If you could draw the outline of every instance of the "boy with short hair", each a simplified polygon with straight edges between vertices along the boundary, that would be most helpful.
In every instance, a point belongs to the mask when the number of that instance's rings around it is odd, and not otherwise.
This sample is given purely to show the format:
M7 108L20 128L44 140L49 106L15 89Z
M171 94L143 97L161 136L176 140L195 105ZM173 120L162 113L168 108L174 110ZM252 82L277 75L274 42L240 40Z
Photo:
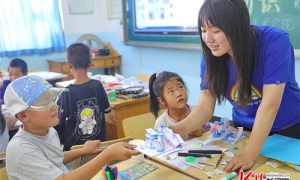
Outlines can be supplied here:
M28 71L27 65L25 61L21 59L17 58L14 59L13 58L9 64L8 70L9 78L8 80L2 80L2 76L1 78L0 85L0 103L3 104L3 99L5 91L5 90L10 82L22 76L23 76L27 75Z
M69 150L74 145L82 144L88 140L99 140L104 141L106 140L105 133L105 120L109 118L111 109L104 89L100 81L88 78L87 71L91 63L90 49L87 45L80 43L76 43L69 46L67 50L67 58L68 62L71 66L71 71L75 79L75 83L67 87L68 91L61 96L60 103L61 112L60 117L60 123L56 128L59 134L61 141L64 146L64 150Z
M138 152L132 149L135 147L125 143L117 143L110 146L86 164L76 169L69 171L64 164L69 162L83 155L87 155L97 153L97 147L100 141L87 141L82 148L66 152L62 151L57 132L53 127L58 123L58 109L56 104L56 100L60 93L56 88L52 88L50 84L38 76L31 75L22 77L15 80L8 86L4 96L5 104L12 115L16 116L23 124L23 126L8 144L6 155L6 166L9 179L14 180L27 180L54 179L58 180L65 179L79 180L84 179L90 179L107 163L114 160L123 160Z
M22 76L23 76L27 75L28 71L28 68L26 63L23 59L17 58L15 58L11 60L9 64L8 71L9 79L3 80L1 75L0 80L0 105L4 104L4 94L7 87L11 81L12 81ZM4 132L7 133L9 136L9 138L13 137L15 133L16 133L18 128L16 125L16 124L18 120L14 117L10 115L10 114L6 112L6 108L4 106L2 110L2 111L8 131ZM2 71L1 74L2 76Z

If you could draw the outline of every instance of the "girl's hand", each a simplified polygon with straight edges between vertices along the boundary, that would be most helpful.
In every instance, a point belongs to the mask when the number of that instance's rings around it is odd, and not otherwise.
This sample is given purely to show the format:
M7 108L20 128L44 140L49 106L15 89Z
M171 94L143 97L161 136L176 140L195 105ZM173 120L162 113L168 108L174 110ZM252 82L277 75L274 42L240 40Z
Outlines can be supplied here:
M100 143L100 141L98 140L92 140L90 141L86 141L82 149L83 156L84 155L90 155L98 153L102 150L98 149L98 147Z
M181 135L185 135L189 134L189 131L186 130L185 126L181 125L181 123L177 123L168 127L171 129L176 133L180 134Z
M243 153L239 155L235 155L226 166L224 169L224 171L228 172L235 171L239 171L240 169L247 170L251 169L255 164L256 156L254 156L248 153Z
M206 129L202 128L197 130L191 132L191 133L188 134L193 137L198 137L202 136L205 132L209 131L209 129Z

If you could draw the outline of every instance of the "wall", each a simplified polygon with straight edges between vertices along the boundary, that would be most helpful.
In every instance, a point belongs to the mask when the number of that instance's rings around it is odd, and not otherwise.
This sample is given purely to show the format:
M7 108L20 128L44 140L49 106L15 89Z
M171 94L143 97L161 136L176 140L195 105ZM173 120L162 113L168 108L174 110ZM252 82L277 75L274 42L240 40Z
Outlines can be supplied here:
M66 1L64 1L65 30L69 37L75 37L80 34L88 32L96 34L105 41L112 43L113 47L117 49L122 56L122 73L126 76L132 76L143 73L149 74L163 70L170 70L178 73L183 77L187 84L189 89L189 103L194 105L197 101L199 92L200 79L198 78L200 73L199 62L200 52L192 50L160 49L162 48L148 48L128 46L124 45L122 41L122 27L119 20L108 20L107 15L106 0L96 0L95 7L99 7L93 15L67 15ZM224 104L216 107L215 113L222 116L231 117L231 107L227 102ZM300 83L300 61L296 61L297 79Z
M162 70L168 70L176 72L182 76L186 82L189 90L189 104L196 104L200 88L199 89L200 82L199 76L200 72L199 63L200 52L192 50L161 49L159 48L147 48L128 46L124 45L122 41L122 27L119 19L113 20L108 20L107 15L106 0L95 0L95 10L93 14L81 15L69 15L67 0L62 0L62 6L64 22L64 26L67 45L73 42L81 35L85 33L92 33L98 35L103 40L112 44L115 49L122 55L122 73L126 76L132 76L143 73L150 74ZM47 59L58 59L63 60L65 53L61 53L59 54L53 54L45 56L40 56L24 57L32 70L47 70ZM230 105L226 104L216 108L216 114L228 117L231 117L231 109ZM0 61L0 65L1 69L6 69L9 59L2 58ZM296 61L297 79L300 83L300 61Z

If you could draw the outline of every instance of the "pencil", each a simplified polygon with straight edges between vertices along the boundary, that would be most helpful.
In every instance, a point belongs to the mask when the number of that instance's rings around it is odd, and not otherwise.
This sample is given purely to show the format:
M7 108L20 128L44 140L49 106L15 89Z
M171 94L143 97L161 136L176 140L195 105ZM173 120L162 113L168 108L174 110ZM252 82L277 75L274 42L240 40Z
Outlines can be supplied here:
M183 156L184 157L188 156L199 157L204 157L211 158L211 155L207 154L193 153L187 153L181 152L183 153L178 153L178 156Z
M220 154L224 153L220 150L190 150L187 152L192 153L208 154Z
M220 164L222 159L224 155L223 152L220 156L220 157L217 162L216 165L215 169L216 168L217 168L219 164Z

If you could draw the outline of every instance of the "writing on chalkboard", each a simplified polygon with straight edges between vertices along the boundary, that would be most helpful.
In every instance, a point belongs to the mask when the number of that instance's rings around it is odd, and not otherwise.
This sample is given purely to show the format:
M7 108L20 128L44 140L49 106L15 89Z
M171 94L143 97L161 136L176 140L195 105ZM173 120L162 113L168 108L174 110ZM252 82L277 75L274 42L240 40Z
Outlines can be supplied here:
M261 3L261 12L264 13L268 13L272 11L279 13L281 10L280 3L281 3L280 0L255 0L256 1ZM297 9L300 9L300 0L295 0L292 2L294 0L285 0L284 2L289 2L290 4L291 2L290 7L293 7ZM253 3L254 0L245 0L246 3L249 9L250 14L252 14L254 9L253 8ZM283 2L282 0L281 1Z
M300 0L245 0L246 3L249 9L252 24L261 25L268 25L280 28L288 32L293 45L296 49L300 49L300 35L298 32L300 29L300 24L296 22L300 16Z

